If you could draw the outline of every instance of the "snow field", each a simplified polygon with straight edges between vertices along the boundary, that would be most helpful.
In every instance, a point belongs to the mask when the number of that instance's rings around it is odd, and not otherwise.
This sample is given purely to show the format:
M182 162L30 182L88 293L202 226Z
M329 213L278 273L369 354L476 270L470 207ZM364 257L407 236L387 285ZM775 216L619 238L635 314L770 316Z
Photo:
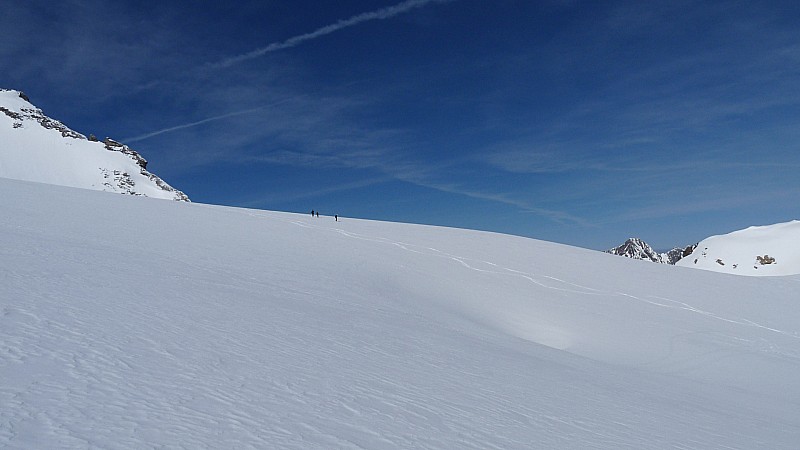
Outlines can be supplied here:
M324 217L168 202L0 179L0 399L0 448L120 448L794 448L800 440L800 389L796 381L800 360L797 299L800 277L741 277L640 262L571 247L492 233Z

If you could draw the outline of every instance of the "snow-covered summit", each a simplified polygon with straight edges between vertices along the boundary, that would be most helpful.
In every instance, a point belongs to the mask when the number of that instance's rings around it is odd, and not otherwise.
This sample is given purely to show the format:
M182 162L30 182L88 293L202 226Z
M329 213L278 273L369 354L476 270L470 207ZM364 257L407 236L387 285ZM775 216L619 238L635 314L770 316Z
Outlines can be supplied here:
M146 169L147 161L131 148L109 138L99 141L93 136L88 137L72 130L62 123L45 115L42 110L31 104L28 98L20 91L0 89L0 177L21 180L158 198L190 201L184 193L174 188Z
M629 238L621 245L606 251L608 253L633 259L643 260L658 263L674 265L684 255L684 250L680 248L674 248L668 252L660 253L654 250L651 246L641 239L637 238Z
M785 275L800 274L800 221L794 220L789 222L765 226L756 226L723 235L709 237L700 242L694 252L677 263L678 266L690 267L719 272L742 275L760 276L767 275Z

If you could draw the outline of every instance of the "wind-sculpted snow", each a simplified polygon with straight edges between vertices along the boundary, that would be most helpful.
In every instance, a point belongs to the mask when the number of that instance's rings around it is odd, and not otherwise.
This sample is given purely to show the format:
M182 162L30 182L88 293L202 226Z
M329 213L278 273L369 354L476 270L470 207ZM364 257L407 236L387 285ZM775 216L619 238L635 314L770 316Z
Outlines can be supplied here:
M129 197L0 179L0 278L0 448L476 448L795 448L800 439L800 313L796 306L800 277L736 277L658 264L647 265L601 253L512 236L442 228L208 206Z

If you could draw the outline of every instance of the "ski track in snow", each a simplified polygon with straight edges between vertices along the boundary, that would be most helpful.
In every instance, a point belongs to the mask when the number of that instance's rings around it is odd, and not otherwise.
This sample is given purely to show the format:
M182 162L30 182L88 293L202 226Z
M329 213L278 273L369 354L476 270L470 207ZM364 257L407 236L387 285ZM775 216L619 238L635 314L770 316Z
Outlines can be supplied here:
M701 315L707 318L743 326L759 328L770 332L787 336L796 339L800 339L800 333L786 331L770 327L745 318L727 318L701 309L680 301L652 295L648 297L670 303L661 303L624 292L603 291L546 275L538 275L540 277L577 288L573 289L563 288L549 285L535 279L537 275L501 266L493 262L464 257L447 253L431 247L425 247L413 244L395 241L384 237L368 236L352 232L339 228L334 229L316 226L301 221L291 220L290 222L301 227L327 231L334 231L340 234L352 238L372 242L392 245L407 251L422 255L442 258L454 261L467 269L479 272L497 275L508 275L520 277L546 289L584 295L615 295L663 308L685 311ZM481 269L470 265L467 261L475 262L497 268L503 271ZM262 217L254 214L250 213L251 216ZM419 247L422 251L413 249Z
M413 312L428 301L416 299L397 305L390 302L391 288L337 289L341 281L317 281L327 275L327 265L304 264L315 252L303 246L299 260L290 254L274 252L286 273L250 267L249 248L237 248L216 259L203 251L182 251L166 237L145 254L115 246L114 236L70 242L42 242L42 231L57 229L49 224L0 245L0 261L21 261L0 271L0 289L6 288L0 307L0 447L19 448L411 448L792 448L800 434L800 422L793 411L799 391L788 383L786 399L761 395L775 391L745 383L728 388L709 382L715 375L694 377L683 368L734 354L734 368L742 369L755 340L786 355L762 337L762 331L798 338L797 334L654 295L641 296L589 287L544 273L535 273L484 259L467 257L407 241L349 231L346 224L326 227L280 216L245 212L250 216L290 224L272 229L291 241L293 226L341 237L333 248L346 248L352 239L375 243L363 255L367 263L391 259L419 261L425 275L472 279L472 273L491 275L489 286L512 285L511 289L560 293L540 297L577 302L619 297L645 305L639 308L620 301L612 324L623 329L626 309L633 318L670 319L672 312L649 317L640 313L665 310L703 319L670 323L668 363L655 360L620 368L608 363L602 350L582 358L492 334L448 316ZM700 343L738 339L748 344L722 350L703 346L701 358L682 347L682 336L714 337ZM756 369L794 369L797 363L778 357L776 365L757 365ZM201 216L215 226L230 225L226 214ZM601 339L617 333L597 328L586 334ZM216 249L246 243L225 237ZM189 235L178 242L190 248L198 237ZM737 327L705 326L708 319ZM727 332L748 326L750 335ZM564 320L583 317L569 309ZM261 258L272 250L265 247L255 252ZM356 295L376 296L364 303ZM761 374L758 384L773 380ZM384 246L400 250L383 254ZM675 325L688 327L683 336ZM352 266L360 283L359 266Z
M341 229L333 229L315 226L299 221L291 221L291 223L302 227L335 232L348 237L365 241L391 245L395 246L409 252L451 260L470 270L489 274L521 277L543 288L560 291L588 295L600 295L605 294L599 290L566 281L550 276L543 275L540 277L575 287L582 290L562 288L546 284L535 279L536 275L500 266L493 262L449 254L432 247L426 247L414 244L395 241L387 238L363 235ZM483 269L470 265L467 261L483 264L501 269L501 271ZM423 250L413 249L418 248Z
M658 296L648 296L651 298L662 301L672 303L672 304L661 303L641 298L630 294L619 292L618 295L633 299L663 308L684 310L702 315L712 319L735 324L763 329L770 332L784 335L796 339L800 339L800 334L796 332L789 332L769 327L755 322L745 318L738 318L734 319L728 318L697 308L686 303Z

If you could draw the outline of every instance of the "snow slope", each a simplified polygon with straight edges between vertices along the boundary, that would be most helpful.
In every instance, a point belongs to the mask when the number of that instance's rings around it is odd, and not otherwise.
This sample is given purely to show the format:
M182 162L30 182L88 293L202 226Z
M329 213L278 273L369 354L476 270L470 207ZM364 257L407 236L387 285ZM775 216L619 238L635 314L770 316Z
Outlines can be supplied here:
M602 253L506 235L442 228L261 211L172 202L0 179L0 416L0 448L457 448L461 449L524 448L796 448L800 438L800 338L799 277L738 277L659 264L644 264Z
M800 274L800 221L794 221L765 226L751 227L724 235L712 236L700 242L694 252L677 263L680 266L740 275L761 276L789 275Z
M146 170L147 161L127 146L107 138L102 142L90 140L59 122L46 116L42 111L34 106L18 91L0 89L0 177L89 189L166 199L188 201L188 196L173 188L157 176Z

